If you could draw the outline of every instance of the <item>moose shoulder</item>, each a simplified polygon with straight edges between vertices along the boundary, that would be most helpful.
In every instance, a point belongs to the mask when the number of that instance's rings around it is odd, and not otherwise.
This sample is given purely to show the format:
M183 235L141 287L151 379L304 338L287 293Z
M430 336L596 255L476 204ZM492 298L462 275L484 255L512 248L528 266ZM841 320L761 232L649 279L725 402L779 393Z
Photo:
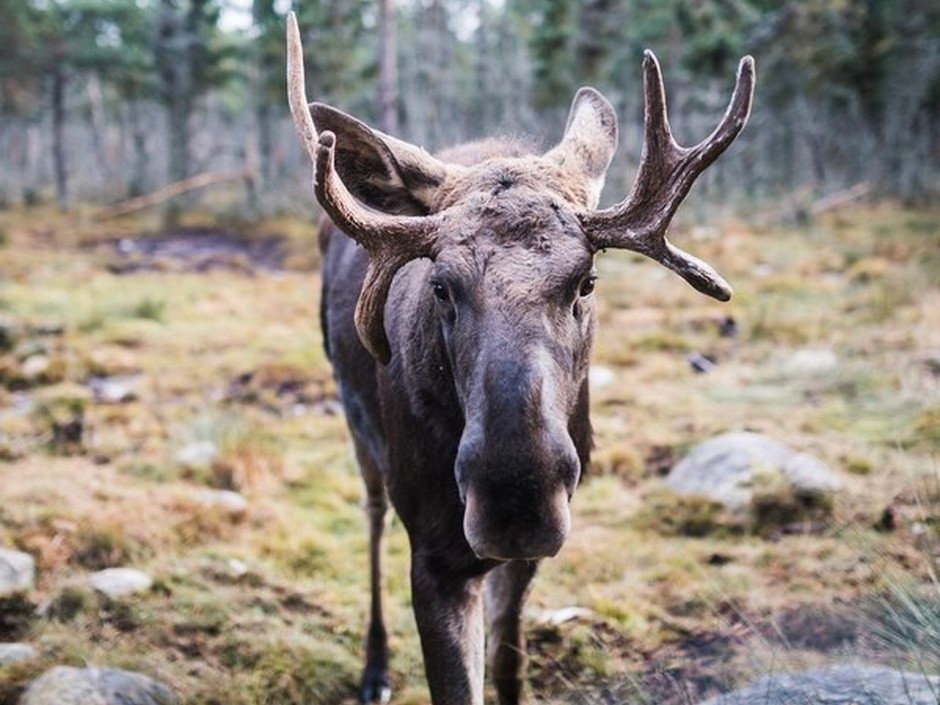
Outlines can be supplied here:
M569 530L569 505L591 449L587 377L595 323L594 254L609 247L638 251L675 271L701 292L726 301L732 290L710 266L672 245L665 237L667 225L699 174L725 150L744 126L750 109L754 78L752 59L742 59L729 109L714 133L693 148L680 147L671 137L659 67L651 52L644 59L646 141L637 181L629 197L608 210L596 210L605 174L617 144L617 117L605 97L588 87L576 94L561 143L544 154L531 154L516 144L492 140L462 146L436 156L373 129L336 109L305 100L302 48L295 18L288 16L288 85L291 110L303 145L314 164L314 191L330 221L322 225L324 335L367 491L371 546L371 610L361 697L365 702L389 697L387 639L382 614L380 545L388 497L408 532L412 555L411 586L431 697L435 705L482 704L484 665L487 661L501 705L519 702L525 663L520 613L539 559L557 554Z

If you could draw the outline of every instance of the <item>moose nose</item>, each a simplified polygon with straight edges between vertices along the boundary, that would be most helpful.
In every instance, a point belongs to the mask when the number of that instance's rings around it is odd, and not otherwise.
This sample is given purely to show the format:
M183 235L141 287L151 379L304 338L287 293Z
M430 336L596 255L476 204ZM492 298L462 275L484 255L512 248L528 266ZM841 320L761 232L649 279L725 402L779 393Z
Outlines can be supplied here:
M570 528L569 494L561 487L545 496L518 498L514 501L512 497L478 490L472 486L467 490L464 520L464 534L471 548L478 557L504 560L519 559L533 559L555 556L561 548Z

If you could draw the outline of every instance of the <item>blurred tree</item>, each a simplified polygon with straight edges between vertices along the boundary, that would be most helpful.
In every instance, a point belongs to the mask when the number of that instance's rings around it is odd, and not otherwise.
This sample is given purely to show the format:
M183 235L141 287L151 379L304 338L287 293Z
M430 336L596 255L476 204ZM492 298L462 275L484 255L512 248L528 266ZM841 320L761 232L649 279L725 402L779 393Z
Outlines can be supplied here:
M283 18L276 8L276 0L253 0L252 9L254 28L251 47L254 55L253 92L255 113L257 124L259 176L263 188L271 184L273 176L273 116L282 115L285 98L283 67L284 61L284 41Z
M37 77L36 58L31 50L35 46L39 18L30 5L16 0L0 0L0 14L3 18L0 28L0 112L8 115L25 113L34 108L39 99L40 87Z
M296 10L304 41L309 96L320 101L330 102L374 122L377 118L374 101L377 73L376 2L372 0L305 0L296 3Z
M573 45L577 27L575 5L565 0L539 0L525 4L530 7L528 17L533 29L530 38L530 49L533 61L533 101L538 108L556 108L566 105L576 85ZM592 20L597 20L600 14L595 12Z
M652 47L664 65L673 127L680 140L700 139L723 109L734 64L744 52L756 55L760 78L752 125L721 169L706 174L696 191L722 202L732 193L767 199L799 188L811 194L835 191L865 180L882 194L917 200L937 194L940 180L940 4L933 0L606 0L472 0L294 0L305 40L309 97L330 102L372 123L432 149L501 130L557 139L567 105L578 86L591 83L604 90L621 116L621 149L609 180L609 196L623 194L642 141L641 52ZM212 144L200 154L208 167L248 156L266 185L277 183L277 165L293 165L295 153L276 149L278 134L287 130L283 70L283 16L291 0L253 0L250 31L223 29L218 25L228 0L0 0L0 114L0 151L38 183L47 177L49 162L63 207L80 172L67 170L66 137L75 155L90 144L101 168L82 170L82 183L118 184L120 162L131 193L144 191L165 157L171 181L185 178L195 171L193 145ZM154 127L153 101L165 107L166 133ZM114 123L120 124L120 149L115 148ZM220 125L231 131L229 139L218 139Z
M70 198L65 133L67 98L70 82L84 74L93 74L109 78L116 78L128 63L130 54L124 54L123 27L133 26L140 9L136 4L113 0L48 0L43 3L15 3L9 15L10 22L4 24L4 44L0 59L0 73L4 78L4 109L22 109L31 102L30 97L47 92L52 128L52 150L57 198L60 208L68 209Z
M398 82L397 59L397 20L394 0L378 0L379 12L378 30L379 38L378 63L379 71L378 110L380 128L387 133L394 135L399 132L398 121Z
M783 155L789 155L786 181L792 184L797 177L794 150L804 144L816 185L820 187L831 183L836 173L848 181L870 180L878 184L882 191L908 200L921 199L936 191L937 163L938 134L936 126L940 120L940 6L934 0L847 0L839 3L811 0L780 5L769 0L753 0L761 13L749 41L763 63L763 74L774 77L761 92L764 100L786 128Z
M181 180L191 175L191 138L190 121L197 99L211 88L230 77L223 64L223 59L234 46L225 42L218 29L220 10L217 0L159 0L154 47L155 63L159 78L159 96L166 109L169 144L169 178L171 182Z

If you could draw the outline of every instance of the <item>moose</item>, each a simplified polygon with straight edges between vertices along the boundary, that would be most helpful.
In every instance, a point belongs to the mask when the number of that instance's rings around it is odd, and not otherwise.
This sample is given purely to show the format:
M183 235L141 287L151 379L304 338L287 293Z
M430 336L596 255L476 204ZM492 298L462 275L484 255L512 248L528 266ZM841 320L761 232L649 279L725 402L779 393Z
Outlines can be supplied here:
M595 324L595 254L614 247L641 253L674 271L700 292L726 302L732 290L711 266L673 245L665 236L670 220L700 174L732 143L749 118L754 83L753 58L741 59L730 105L715 131L695 147L682 147L671 137L660 67L652 52L644 53L645 143L635 184L627 198L607 209L596 209L618 138L616 113L595 88L581 88L575 95L561 142L541 155L513 141L490 139L451 148L436 155L383 133L326 104L306 102L302 41L293 13L287 23L287 78L290 110L303 147L314 165L314 193L326 216L318 233L322 256L321 326L365 487L370 540L371 604L360 696L363 703L390 698L387 633L383 621L381 541L389 499L410 539L412 599L431 697L434 705L482 705L486 662L501 705L515 705L520 699L526 661L520 613L540 560L558 553L570 529L569 505L592 452L588 374Z

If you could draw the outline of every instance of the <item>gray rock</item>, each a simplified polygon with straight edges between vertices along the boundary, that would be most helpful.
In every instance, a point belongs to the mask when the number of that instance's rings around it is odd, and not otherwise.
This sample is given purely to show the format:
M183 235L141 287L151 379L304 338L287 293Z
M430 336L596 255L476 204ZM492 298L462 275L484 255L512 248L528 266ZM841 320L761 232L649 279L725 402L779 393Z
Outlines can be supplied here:
M96 401L103 404L117 404L126 403L138 399L142 377L138 375L128 376L100 377L93 378L89 383Z
M878 666L854 665L838 665L791 674L779 674L764 676L746 688L709 699L699 705L937 705L940 694L940 677L927 676Z
M734 511L746 510L749 506L756 490L764 486L776 486L783 482L798 496L828 496L842 488L839 479L823 462L805 453L797 453L783 444L759 434L747 432L733 432L716 437L698 445L672 469L666 480L668 487L677 494L706 497Z
M110 568L92 574L89 580L92 587L110 598L115 599L146 591L152 587L153 581L150 575L139 570L127 568Z
M0 643L0 666L10 665L31 660L39 655L32 646L22 643Z
M228 490L216 490L208 489L196 492L193 497L196 503L209 508L217 508L233 516L241 516L247 512L249 505L247 499L240 493Z
M19 705L176 705L179 701L167 686L141 674L117 669L97 668L78 668L59 666L48 671L33 682L21 698Z
M787 361L785 366L787 371L794 374L816 374L830 371L836 368L839 363L838 357L832 350L815 348L802 348L793 353Z
M35 561L30 554L13 550L0 548L0 596L31 590L35 579Z
M181 467L191 470L197 470L208 469L218 456L218 449L215 443L208 441L199 441L183 447L176 453L175 460Z
M21 372L24 378L32 381L37 379L49 370L51 363L50 358L42 354L34 354L25 359L21 367Z
M592 389L599 389L608 386L614 382L616 377L615 373L611 368L598 365L594 365L589 370L589 384Z

